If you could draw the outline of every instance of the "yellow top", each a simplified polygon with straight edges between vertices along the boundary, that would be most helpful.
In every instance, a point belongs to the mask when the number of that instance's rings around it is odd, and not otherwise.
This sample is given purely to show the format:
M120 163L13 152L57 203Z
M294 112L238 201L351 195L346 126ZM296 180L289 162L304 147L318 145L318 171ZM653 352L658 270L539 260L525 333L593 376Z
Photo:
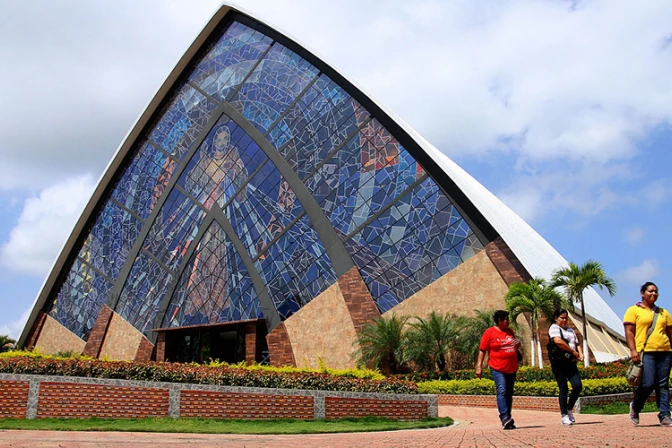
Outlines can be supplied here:
M646 308L639 303L627 309L624 318L624 325L635 325L635 335L636 349L638 352L643 350L647 334L654 317L654 311ZM671 351L671 346L670 341L666 333L666 328L672 325L672 317L667 310L660 308L658 319L656 322L656 326L653 331L646 344L646 352L657 351Z

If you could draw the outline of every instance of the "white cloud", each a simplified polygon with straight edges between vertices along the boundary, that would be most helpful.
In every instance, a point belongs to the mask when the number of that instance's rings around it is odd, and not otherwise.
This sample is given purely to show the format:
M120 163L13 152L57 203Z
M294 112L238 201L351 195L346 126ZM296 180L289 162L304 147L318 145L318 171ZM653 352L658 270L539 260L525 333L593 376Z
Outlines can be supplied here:
M632 246L637 246L642 240L644 236L644 230L640 227L636 226L626 230L624 236L627 243Z
M4 268L16 272L28 273L40 277L45 276L92 193L95 184L91 176L68 179L45 189L36 197L32 197L26 200L17 224L10 232L8 241L0 247L0 262Z
M630 267L619 273L615 276L620 280L627 283L642 284L646 281L649 281L657 277L661 272L658 260L644 260L638 265Z
M0 335L8 335L13 339L18 340L32 310L32 306L28 308L22 313L20 318L14 321L9 322L0 324Z

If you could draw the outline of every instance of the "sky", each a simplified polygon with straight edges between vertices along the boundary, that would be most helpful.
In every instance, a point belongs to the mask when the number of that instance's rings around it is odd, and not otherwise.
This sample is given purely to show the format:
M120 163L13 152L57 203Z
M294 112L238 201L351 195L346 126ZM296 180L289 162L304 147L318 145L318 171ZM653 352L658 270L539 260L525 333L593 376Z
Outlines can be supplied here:
M366 0L239 0L239 6L303 44L403 119L523 217L568 260L579 264L591 259L601 262L619 288L614 298L601 294L619 316L639 298L639 285L650 280L659 284L661 307L672 307L672 212L672 153L672 2L666 0L453 0L428 1ZM0 333L18 338L46 276L105 168L128 131L189 45L221 4L215 0L1 0L0 5L0 315Z

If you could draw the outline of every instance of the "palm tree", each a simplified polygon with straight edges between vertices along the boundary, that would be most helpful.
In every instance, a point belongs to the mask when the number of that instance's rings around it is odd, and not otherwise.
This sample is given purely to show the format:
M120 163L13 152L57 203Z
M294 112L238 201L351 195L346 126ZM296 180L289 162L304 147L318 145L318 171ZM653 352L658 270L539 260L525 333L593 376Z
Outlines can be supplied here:
M359 346L356 350L354 356L358 357L363 363L372 365L375 369L379 367L392 373L396 373L405 360L404 352L406 348L406 337L403 332L404 326L409 318L404 316L398 317L394 314L387 318L377 318L371 323L364 326L359 334L356 342Z
M419 368L444 370L448 364L448 358L451 358L451 350L455 344L458 334L459 318L449 313L441 315L433 310L427 319L416 317L414 322L410 323L410 328L407 334L408 338L408 347L406 351L406 359L414 362Z
M463 322L458 322L458 329L457 327L458 336L456 342L455 349L461 356L459 369L469 369L474 367L478 355L481 338L486 329L494 325L493 317L494 309L486 310L474 309L474 317L465 317Z
M511 284L505 297L506 309L510 312L511 320L513 323L519 315L525 313L529 313L531 330L532 335L531 340L531 365L535 367L535 348L538 358L538 363L539 367L543 367L541 340L539 325L539 320L544 316L550 320L555 310L564 306L565 300L563 296L557 291L548 285L543 279L538 278L534 278L525 283L515 283Z
M616 286L614 281L605 272L601 264L593 260L589 260L581 266L570 262L568 267L558 269L553 273L552 282L552 287L563 287L568 297L572 302L580 304L581 310L583 341L584 363L585 368L589 366L587 324L583 296L584 291L589 287L598 286L602 289L606 289L610 296L614 295L616 291Z

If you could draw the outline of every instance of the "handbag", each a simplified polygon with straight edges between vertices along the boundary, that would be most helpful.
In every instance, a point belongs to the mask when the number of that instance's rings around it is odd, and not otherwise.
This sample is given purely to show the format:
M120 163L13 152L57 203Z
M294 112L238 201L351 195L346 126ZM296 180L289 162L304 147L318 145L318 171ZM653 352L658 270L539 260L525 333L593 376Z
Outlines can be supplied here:
M551 364L567 364L575 361L574 356L570 353L563 350L555 344L549 333L549 341L547 345L547 351ZM560 329L561 339L567 343L569 342L564 338L564 334L561 327Z
M657 306L654 312L654 317L652 323L647 332L647 334L643 348L640 354L640 363L635 363L631 360L625 375L627 381L631 386L636 387L641 383L643 372L643 366L642 362L645 348L649 338L654 330L659 313L659 309Z

